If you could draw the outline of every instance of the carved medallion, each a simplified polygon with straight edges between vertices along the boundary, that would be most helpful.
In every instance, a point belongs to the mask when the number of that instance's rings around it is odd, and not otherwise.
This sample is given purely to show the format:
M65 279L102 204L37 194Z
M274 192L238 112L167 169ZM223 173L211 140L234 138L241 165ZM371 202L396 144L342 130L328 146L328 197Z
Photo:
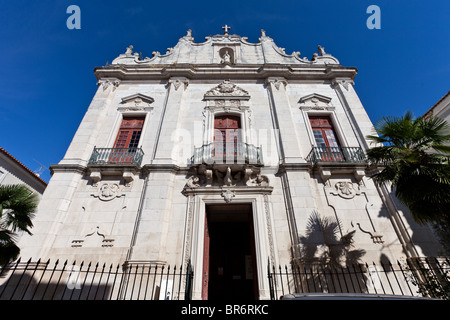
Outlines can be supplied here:
M355 189L355 188L352 182L350 182L340 181L335 184L335 191L331 191L332 194L337 195L338 195L343 198L347 199L351 199L360 194L361 193L359 189Z
M92 196L97 197L101 200L104 201L109 201L117 197L121 197L122 193L120 187L118 183L114 183L104 182L98 187L97 193L93 194L92 195Z

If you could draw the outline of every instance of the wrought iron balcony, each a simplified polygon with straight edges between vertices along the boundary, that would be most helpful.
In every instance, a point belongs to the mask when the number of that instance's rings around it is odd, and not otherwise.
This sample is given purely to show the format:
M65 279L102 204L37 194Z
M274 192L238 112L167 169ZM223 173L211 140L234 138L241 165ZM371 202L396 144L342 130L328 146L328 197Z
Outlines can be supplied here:
M144 154L143 150L140 148L98 148L94 147L94 149L89 161L89 164L125 164L140 165L142 161Z
M362 162L366 161L366 157L363 151L360 147L313 147L306 160L312 163L323 162Z
M214 163L219 164L256 164L263 165L262 147L257 147L251 144L234 142L213 142L194 149L194 154L191 160L193 164L203 164L201 163L212 164Z

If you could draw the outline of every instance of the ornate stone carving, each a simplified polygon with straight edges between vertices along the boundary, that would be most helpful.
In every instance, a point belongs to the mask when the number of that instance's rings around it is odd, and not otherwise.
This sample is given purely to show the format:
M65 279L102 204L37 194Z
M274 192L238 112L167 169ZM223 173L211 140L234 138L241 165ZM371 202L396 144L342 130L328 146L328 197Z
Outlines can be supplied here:
M155 101L152 97L139 93L137 93L132 95L128 96L122 98L122 102L118 108L119 111L149 111L153 109L154 108L149 105Z
M108 201L112 200L117 197L121 197L123 195L120 187L118 183L115 183L105 182L99 185L97 192L92 194L92 196L97 197L101 200L104 201Z
M131 44L130 46L126 48L126 52L125 53L126 55L130 55L133 54L133 47Z
M222 195L222 198L223 196L226 203L230 203L232 200L234 196L235 198L235 193L231 190L230 189L226 189L226 191L223 191L221 195Z
M194 203L194 199L195 199L193 195L189 195L187 218L186 226L185 255L184 261L186 265L190 261L191 255L192 230L193 226L193 219Z
M279 90L281 86L282 83L285 87L287 86L287 82L286 80L274 79L275 80L271 80L271 81L274 85L277 90Z
M96 246L100 243L102 247L112 247L114 242L114 239L110 238L106 238L106 237L105 233L100 231L100 227L96 226L93 231L89 232L81 239L76 239L72 240L72 243L71 247L80 247L84 246L89 247ZM99 241L97 240L101 240L101 242Z
M206 92L205 96L206 100L208 98L214 97L212 98L219 97L229 96L234 97L249 97L249 93L245 90L239 87L235 84L233 83L229 80L224 80L223 82L216 87Z
M221 56L222 60L221 58L221 63L226 64L230 64L232 63L231 59L231 55L230 55L228 50L225 50L223 55Z
M182 84L184 85L184 89L186 89L189 84L190 83L186 80L183 80L177 79L173 81L172 82L172 83L176 91L177 91Z
M335 108L331 103L332 98L315 93L311 94L303 97L299 99L300 107L300 109L307 111L310 110L334 110Z
M361 192L357 186L356 189L354 185L352 182L340 181L335 184L335 191L331 191L329 192L335 195L338 195L343 198L347 199L351 199L360 194Z
M228 167L218 166L217 167L213 166L208 167L203 164L196 168L194 173L189 177L186 183L186 188L197 188L203 186L209 187L214 185L227 187L236 186L244 186L265 187L269 186L269 180L267 176L261 174L258 167L248 167L244 166L238 167L234 166L233 169L229 166Z
M266 217L267 230L268 234L270 253L271 262L275 264L275 253L273 237L271 219L270 215L269 202L269 198L267 194L266 194L262 197L264 197L264 205Z
M318 53L314 53L312 59L310 60L314 63L327 64L339 64L339 60L330 54L326 53L324 48L323 47L319 45L318 48Z
M250 178L246 181L246 185L251 186L269 186L269 180L266 175L262 175L259 173L255 175L257 176L255 177L248 177Z
M192 36L192 31L191 29L187 30L187 34L179 40L184 41L193 42L194 40L194 38Z
M193 188L200 187L200 178L197 176L193 175L188 178L188 182L186 184L189 188Z
M364 230L361 226L360 223L356 223L359 229L364 233L369 234L372 240L375 244L381 244L385 242L382 239L383 235L378 233L375 231L372 232ZM354 227L353 225L353 221L352 224L353 228Z

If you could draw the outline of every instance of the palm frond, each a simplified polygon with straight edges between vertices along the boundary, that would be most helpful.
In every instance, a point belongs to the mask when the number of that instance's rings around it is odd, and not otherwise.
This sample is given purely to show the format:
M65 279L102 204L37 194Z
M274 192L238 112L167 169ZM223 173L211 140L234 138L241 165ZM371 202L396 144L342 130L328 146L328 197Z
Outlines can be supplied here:
M0 216L4 227L14 231L24 231L31 234L30 229L33 226L32 221L38 202L37 195L33 193L24 185L5 185L0 187L0 209L1 207Z

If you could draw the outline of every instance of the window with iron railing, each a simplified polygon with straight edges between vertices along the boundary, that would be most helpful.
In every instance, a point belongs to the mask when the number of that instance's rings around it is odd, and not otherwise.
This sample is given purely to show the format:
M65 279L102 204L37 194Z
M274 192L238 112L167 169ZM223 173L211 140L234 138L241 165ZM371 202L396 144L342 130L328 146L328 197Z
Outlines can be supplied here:
M94 148L94 150L89 161L90 164L135 164L140 165L144 154L141 148L137 148L139 143L145 118L143 117L128 117L124 116L122 120L113 148Z

